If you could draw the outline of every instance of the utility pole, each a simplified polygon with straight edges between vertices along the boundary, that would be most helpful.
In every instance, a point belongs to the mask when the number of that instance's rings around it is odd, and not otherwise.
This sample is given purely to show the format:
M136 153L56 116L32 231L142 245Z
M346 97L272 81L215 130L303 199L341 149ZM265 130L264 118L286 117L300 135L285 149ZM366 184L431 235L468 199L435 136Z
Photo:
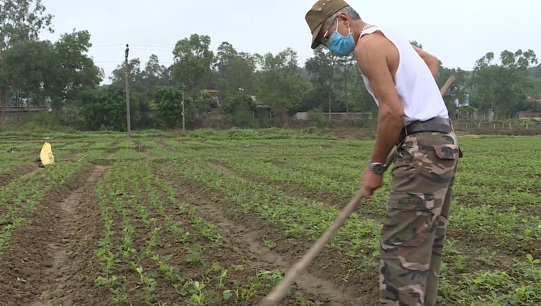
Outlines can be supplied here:
M183 83L182 86L182 104L181 102L182 108L182 129L184 133L185 131L185 104L184 95L185 87Z
M129 89L129 66L128 62L129 50L129 46L130 45L126 44L125 55L125 87L126 95L127 125L127 129L128 137L131 137L131 120L130 110Z

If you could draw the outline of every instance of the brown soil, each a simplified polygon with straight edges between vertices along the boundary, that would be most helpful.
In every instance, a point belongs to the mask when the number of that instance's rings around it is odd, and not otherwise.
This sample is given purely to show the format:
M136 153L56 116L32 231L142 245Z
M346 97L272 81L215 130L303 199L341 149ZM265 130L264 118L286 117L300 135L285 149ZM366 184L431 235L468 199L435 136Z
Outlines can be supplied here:
M0 301L6 305L100 305L96 304L80 303L89 297L98 294L99 290L91 287L94 280L92 276L92 268L93 250L87 247L92 243L93 232L99 231L93 223L98 216L93 205L83 205L91 196L95 184L106 168L99 166L85 166L64 184L50 191L43 199L38 206L36 212L21 229L14 233L5 252L0 255Z
M449 254L458 251L468 260L461 263L464 270L470 273L494 268L494 263L501 263L505 266L511 266L515 258L520 257L524 258L528 254L532 254L537 259L541 254L541 242L521 243L515 239L498 239L491 235L475 235L470 232L454 229L451 224L448 235L455 241L455 245ZM378 293L378 272L377 267L369 271L363 271L356 267L354 262L349 263L346 257L326 249L319 257L311 269L320 277L332 280L352 296L364 297L368 300L376 300ZM321 196L305 187L276 183L256 175L248 173L238 173L233 169L214 160L211 164L218 170L246 181L263 183L283 190L286 196L301 197L320 201L331 205L330 199L336 200L337 195L330 194L322 192ZM252 222L251 219L257 220L256 216L243 216L239 222L254 229L259 229L258 234L260 238L265 237L283 242L285 239L271 229L265 229L264 221L260 220ZM293 244L285 242L282 247L278 246L276 252L283 252L288 258L299 258L311 245L300 243ZM453 256L446 256L445 261L451 268L455 268L455 260ZM195 186L193 188L198 194L213 193L203 188ZM382 217L373 214L366 216L377 221ZM477 258L491 258L490 262L482 262ZM350 199L343 196L341 200L346 203ZM458 272L455 276L461 276Z
M199 213L219 226L226 239L227 244L234 246L239 250L247 250L252 253L259 264L262 262L266 265L270 265L283 271L287 271L292 266L292 262L281 254L270 250L262 245L260 241L264 235L264 231L253 231L239 223L236 223L226 218L218 207L210 202L205 197L185 191L180 191L185 198L191 203L197 203ZM298 278L296 282L298 286L320 301L324 301L330 305L353 305L354 299L346 293L339 289L327 279L323 279L311 273L302 273Z
M209 189L168 173L167 179L172 180L177 188L179 196L188 202L198 206L198 212L219 226L230 245L249 251L259 265L268 265L285 272L296 262L301 258L311 245L307 242L293 241L285 238L275 229L256 216L249 214L238 214L234 207L230 207L219 194ZM366 283L358 282L348 284L340 280L338 276L348 274L336 259L336 254L327 250L312 264L310 269L299 277L296 282L297 286L311 296L315 296L315 300L321 302L325 305L376 305L373 301L377 301L377 291L371 289L377 287L377 274L372 273L368 279L362 279ZM271 250L265 246L265 241L278 241L279 245Z
M190 232L189 241L184 242L186 246L193 250L196 245L200 247L203 264L187 263L187 251L178 242L179 238L168 231L163 217L160 217L156 209L148 206L149 218L156 218L157 223L152 226L164 229L160 236L160 246L156 251L162 256L171 256L170 264L180 268L183 277L187 280L205 279L206 289L222 292L214 277L205 276L212 263L219 263L221 267L229 269L228 280L224 287L231 289L232 281L240 282L245 288L250 283L249 279L254 278L258 271L269 271L282 267L283 263L279 257L272 258L261 252L262 247L239 232L244 230L227 221L216 208L212 208L208 202L202 202L190 185L181 185L175 180L179 200L196 208L196 215L219 227L220 241L216 243L201 235L200 231L193 228L195 224L192 218L168 205L165 209L165 215L182 224L182 228ZM315 287L324 281L315 279L308 279L308 281L315 280L316 282L306 286L294 286L291 295L283 300L280 305L297 305L295 298L301 296L315 302L326 302L322 305L349 305L340 303L328 304L328 300L323 301ZM155 292L160 301L177 305L184 305L182 299L165 280L160 279L159 285ZM135 249L143 249L148 238L149 232L134 213L129 220L134 220L136 231L134 235ZM135 273L129 273L126 283L127 288L133 288L137 286L137 279ZM146 271L151 271L157 268L154 262L144 261L142 265ZM166 165L159 165L154 168L158 177L164 177ZM254 301L263 298L266 291L258 289L252 299ZM130 295L130 302L141 302L140 298ZM143 194L144 202L149 203L148 195L145 191ZM220 305L237 305L227 301ZM243 269L235 270L234 266L243 266ZM124 271L130 269L127 265L123 264ZM305 290L312 287L312 290Z
M28 164L22 165L10 171L4 173L0 173L0 187L6 186L14 180L18 178L34 171L37 171L39 168L37 163L33 163L35 164Z

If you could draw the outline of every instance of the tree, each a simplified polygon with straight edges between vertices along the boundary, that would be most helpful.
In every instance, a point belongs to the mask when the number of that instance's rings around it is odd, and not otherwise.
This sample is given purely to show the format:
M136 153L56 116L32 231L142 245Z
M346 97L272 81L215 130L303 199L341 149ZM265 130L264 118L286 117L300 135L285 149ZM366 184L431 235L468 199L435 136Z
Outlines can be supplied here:
M257 98L270 106L276 118L283 123L286 116L298 110L302 104L302 98L304 93L307 88L307 85L302 75L297 63L297 53L289 47L285 50L280 52L275 56L269 52L263 56L259 55L256 56L260 69L257 74Z
M209 49L211 41L210 37L205 35L192 34L189 39L183 39L177 42L173 51L174 59L174 66L173 70L174 76L177 82L184 85L193 100L196 100L201 91L209 81L212 75L211 68L214 61L214 53Z
M241 111L250 112L250 113L256 110L256 104L254 100L249 96L245 94L243 90L239 90L235 95L232 95L226 100L222 103L220 110L223 114L230 114L234 115L236 113Z
M96 89L88 89L82 92L80 97L82 102L81 113L87 128L92 130L107 129L111 129L119 131L124 131L126 127L126 118L125 97L124 93L120 88L113 86L109 86Z
M160 126L167 128L173 128L177 126L181 122L182 116L182 92L178 89L174 87L168 86L157 86L154 91L154 101L156 108L156 115Z
M128 61L128 72L130 88L131 91L139 92L144 89L141 83L142 78L141 63L140 58L133 58ZM116 69L112 71L112 76L110 77L111 83L115 86L122 88L125 88L126 72L126 68L124 62L123 62L118 65Z
M537 63L536 54L531 50L524 52L520 49L514 53L506 50L500 54L500 65L493 63L494 57L494 53L490 52L477 61L473 71L470 84L471 88L471 105L480 109L493 111L496 115L503 116L510 116L523 109L527 97L524 91L527 87L531 86L531 82L529 70L530 66Z
M254 113L257 109L257 105L252 97L246 94L244 90L240 89L234 94L232 94L221 104L220 112L227 115L232 118L232 122L236 127L243 128L253 128L256 124L256 119L254 119Z
M2 108L0 123L5 122L5 108L8 92L11 85L11 81L3 71L3 53L17 43L29 40L37 40L39 33L43 30L53 31L51 23L53 16L45 13L46 8L42 5L41 0L3 0L0 4L0 105Z
M218 86L222 100L227 100L229 96L236 95L240 87L247 92L255 92L255 84L254 80L255 66L254 58L247 53L237 52L231 44L227 42L223 42L218 48L218 50L214 67L217 71Z
M51 100L52 108L55 115L58 119L65 104L78 100L79 94L83 91L90 88L96 88L102 80L103 73L94 63L92 59L87 54L91 46L90 39L90 33L87 31L74 32L61 35L61 39L54 44L56 61L53 65L51 73L47 78L44 86Z
M222 42L217 49L217 53L216 55L214 68L219 72L223 72L230 66L231 62L239 56L233 45L228 42Z
M539 65L533 68L532 69L532 75L537 78L541 78L541 64L539 64Z
M4 52L3 62L3 72L11 82L11 90L16 93L18 98L25 99L27 104L39 105L43 105L47 95L44 90L43 85L51 73L56 61L56 56L53 44L48 41L34 41L28 40L16 44Z
M152 54L149 58L146 64L144 69L140 73L140 78L141 88L146 97L151 99L154 88L158 86L172 86L173 84L171 81L169 74L169 69L165 66L160 64L159 59L157 55Z
M331 117L332 108L333 82L335 75L335 70L339 63L339 57L334 55L330 52L323 48L316 48L314 51L314 56L306 61L305 67L308 72L312 77L312 82L317 86L326 88L327 94L328 107L329 115L329 121Z

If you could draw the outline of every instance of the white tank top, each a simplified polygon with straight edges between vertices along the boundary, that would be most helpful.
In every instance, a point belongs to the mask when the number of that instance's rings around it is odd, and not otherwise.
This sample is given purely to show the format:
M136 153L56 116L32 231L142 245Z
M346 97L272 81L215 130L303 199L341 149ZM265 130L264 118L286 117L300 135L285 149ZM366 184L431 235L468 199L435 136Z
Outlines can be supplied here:
M434 78L427 65L408 41L387 30L385 31L378 27L371 27L362 32L359 39L364 35L373 33L378 30L389 39L396 47L399 53L399 65L395 77L395 87L405 113L404 126L416 120L423 121L436 117L448 118L448 111ZM372 96L378 106L380 106L371 88L367 77L363 74L364 82L368 91Z

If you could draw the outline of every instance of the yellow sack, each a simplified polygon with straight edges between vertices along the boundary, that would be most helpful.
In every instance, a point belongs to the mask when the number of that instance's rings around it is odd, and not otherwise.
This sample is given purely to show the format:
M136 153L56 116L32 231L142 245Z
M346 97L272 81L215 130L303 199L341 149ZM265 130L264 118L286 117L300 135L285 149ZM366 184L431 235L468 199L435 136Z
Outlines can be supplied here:
M54 163L54 157L50 143L46 142L45 142L41 150L40 155L41 162L45 167L45 165L49 165Z

